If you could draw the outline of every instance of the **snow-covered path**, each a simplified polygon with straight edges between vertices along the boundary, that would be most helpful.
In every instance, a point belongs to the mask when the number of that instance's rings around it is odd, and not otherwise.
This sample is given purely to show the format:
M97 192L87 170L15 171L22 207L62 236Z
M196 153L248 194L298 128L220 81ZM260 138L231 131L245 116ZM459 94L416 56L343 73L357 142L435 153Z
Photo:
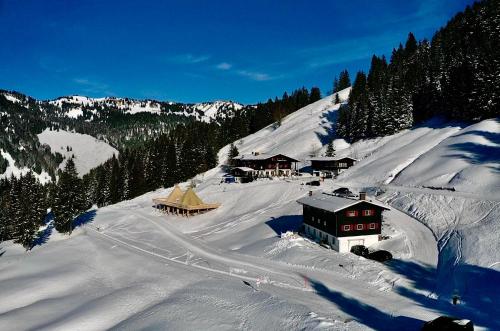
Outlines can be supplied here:
M168 260L172 262L179 263L202 272L222 274L230 278L235 278L255 282L263 290L295 302L306 303L314 311L324 314L335 307L326 308L324 300L318 300L317 290L309 282L321 284L330 290L341 293L346 297L362 299L365 305L369 305L388 315L395 316L414 316L425 317L429 315L429 309L415 309L412 299L390 292L381 292L377 286L365 286L359 287L359 280L343 273L328 270L277 262L257 257L239 254L232 252L215 249L192 237L181 232L169 224L164 215L156 216L146 212L134 211L132 216L137 220L141 219L148 222L160 230L169 239L164 241L162 247L151 246L147 247L137 241L132 244L128 243L132 238L124 239L118 234L107 234L106 231L96 233L142 253L146 253L154 257ZM420 223L413 221L416 225L411 229L416 233L409 236L408 242L415 238L427 244L435 244L434 238L428 229ZM436 261L437 257L436 251L429 250L428 254L421 255L422 260L432 260ZM395 215L404 221L396 222L399 226L406 222L411 222L409 217L394 210ZM158 251L163 252L168 251L170 256L166 256ZM340 316L348 317L339 312ZM304 278L309 279L305 284Z

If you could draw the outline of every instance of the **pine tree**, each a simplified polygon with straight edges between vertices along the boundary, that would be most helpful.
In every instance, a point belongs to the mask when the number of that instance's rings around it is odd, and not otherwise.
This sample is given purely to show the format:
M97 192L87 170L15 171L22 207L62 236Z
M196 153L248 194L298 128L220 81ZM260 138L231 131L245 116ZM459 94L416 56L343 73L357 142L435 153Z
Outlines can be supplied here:
M57 192L53 203L54 223L56 230L65 233L71 233L73 229L73 220L85 210L85 202L82 190L82 184L81 180L78 176L73 159L69 159L66 163L64 170L60 173L57 185Z
M351 86L351 83L348 71L347 70L343 70L340 74L336 92L338 92Z
M334 104L339 104L341 102L340 99L338 92L337 94L336 92L334 100Z
M233 142L230 146L228 156L229 164L234 166L235 164L233 159L239 155L239 152L236 146L235 146Z
M333 83L332 93L335 93L339 91L339 82L337 77L335 77Z
M311 90L309 99L309 103L312 103L317 101L321 99L321 93L319 88L317 87L312 87Z
M333 140L328 143L327 148L325 155L327 157L334 157L335 155L335 150Z

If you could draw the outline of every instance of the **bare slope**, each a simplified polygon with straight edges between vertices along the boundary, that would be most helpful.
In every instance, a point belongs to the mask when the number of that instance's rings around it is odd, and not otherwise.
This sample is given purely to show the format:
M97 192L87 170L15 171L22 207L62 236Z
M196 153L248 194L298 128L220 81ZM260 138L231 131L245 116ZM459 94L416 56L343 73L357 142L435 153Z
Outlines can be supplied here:
M103 163L113 156L113 154L118 155L118 151L105 142L97 139L89 135L61 130L57 131L52 131L48 128L38 135L39 143L49 145L53 153L57 152L61 154L65 157L65 161L61 162L60 168L64 168L65 163L68 158L74 157L76 168L80 176L81 176L87 173L93 168Z

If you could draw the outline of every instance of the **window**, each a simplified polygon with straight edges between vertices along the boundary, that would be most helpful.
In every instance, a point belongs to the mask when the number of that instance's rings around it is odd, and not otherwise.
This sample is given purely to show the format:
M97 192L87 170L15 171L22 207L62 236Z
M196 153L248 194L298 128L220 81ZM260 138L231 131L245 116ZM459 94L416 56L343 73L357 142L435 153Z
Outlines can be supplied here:
M343 231L350 231L351 229L351 225L344 225L343 227Z
M324 226L326 226L326 221L322 222L324 223Z
M377 224L375 223L370 223L369 225L369 229L373 229L372 230L377 228Z
M356 227L357 230L363 230L364 229L364 225L362 224L357 224Z
M318 222L319 225L321 223L321 221L318 217L317 223Z
M358 212L355 210L350 210L346 211L346 216L349 217L354 217L358 216Z
M315 220L314 216L311 217L313 223Z
M362 213L363 216L373 216L375 214L374 211L375 210L369 209L367 210L363 210Z
M338 166L341 168L346 168L347 167L347 163L343 162L339 162Z

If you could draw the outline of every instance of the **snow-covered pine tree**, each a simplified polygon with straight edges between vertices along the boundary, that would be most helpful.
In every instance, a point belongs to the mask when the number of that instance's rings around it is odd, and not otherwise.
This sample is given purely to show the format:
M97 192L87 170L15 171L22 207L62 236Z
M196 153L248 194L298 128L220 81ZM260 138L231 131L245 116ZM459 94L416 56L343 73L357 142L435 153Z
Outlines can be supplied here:
M71 233L73 229L73 220L84 211L85 205L84 196L82 190L82 185L81 180L78 176L73 159L68 159L65 166L64 170L60 173L57 185L57 191L53 207L52 209L54 214L54 224L57 231L65 233Z

